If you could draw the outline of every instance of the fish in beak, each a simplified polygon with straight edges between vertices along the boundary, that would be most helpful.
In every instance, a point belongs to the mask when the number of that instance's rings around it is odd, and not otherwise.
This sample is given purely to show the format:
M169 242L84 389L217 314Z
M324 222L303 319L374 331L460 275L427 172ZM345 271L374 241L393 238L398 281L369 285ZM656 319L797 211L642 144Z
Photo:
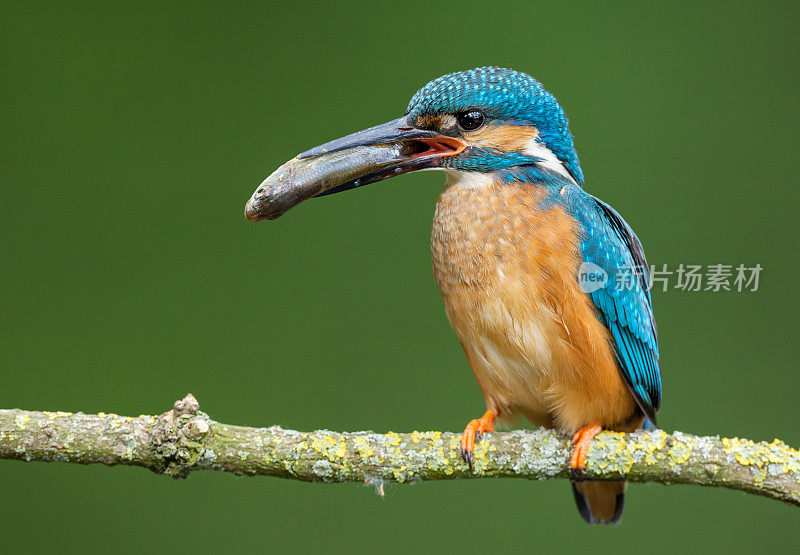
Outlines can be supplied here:
M444 135L432 130L420 129L412 125L405 116L324 144L303 153L285 163L263 181L252 195L245 208L245 215L248 220L255 221L276 219L294 206L307 199L335 193L369 184L412 171L441 167L442 161L463 151L466 146L460 139Z

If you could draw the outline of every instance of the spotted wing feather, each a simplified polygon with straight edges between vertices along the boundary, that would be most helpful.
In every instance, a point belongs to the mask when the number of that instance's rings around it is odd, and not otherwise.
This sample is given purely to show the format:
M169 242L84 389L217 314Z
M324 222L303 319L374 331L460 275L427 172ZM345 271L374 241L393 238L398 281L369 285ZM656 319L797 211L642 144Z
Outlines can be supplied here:
M607 285L589 293L596 308L598 317L610 331L620 372L643 413L653 422L661 402L661 384L657 333L648 286L649 270L641 244L632 230L619 214L606 203L587 194L576 216L584 228L581 250L583 261L595 264L604 270L608 277Z

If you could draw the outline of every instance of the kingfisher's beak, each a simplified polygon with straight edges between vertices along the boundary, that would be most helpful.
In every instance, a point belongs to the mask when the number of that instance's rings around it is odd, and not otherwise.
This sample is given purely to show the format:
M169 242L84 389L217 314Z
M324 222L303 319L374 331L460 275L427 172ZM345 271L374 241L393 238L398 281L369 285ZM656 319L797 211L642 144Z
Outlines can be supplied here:
M467 146L459 139L443 135L435 131L419 129L410 124L405 116L396 120L364 130L324 144L300 154L280 167L261 183L245 206L245 217L251 221L278 218L294 206L307 199L343 191L416 170L441 167L442 160L460 153Z

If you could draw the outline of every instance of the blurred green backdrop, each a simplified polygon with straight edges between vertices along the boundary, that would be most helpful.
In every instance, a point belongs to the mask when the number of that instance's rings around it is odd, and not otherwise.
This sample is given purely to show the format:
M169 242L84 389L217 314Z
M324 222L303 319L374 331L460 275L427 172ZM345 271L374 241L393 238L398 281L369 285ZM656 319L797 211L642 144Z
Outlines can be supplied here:
M308 203L275 223L249 224L242 216L243 205L257 184L284 160L313 145L401 115L411 94L431 77L484 64L508 66L532 73L557 95L570 118L590 191L614 205L637 231L653 264L763 264L758 293L653 293L660 334L665 395L660 421L663 428L798 443L798 258L789 245L796 239L799 57L798 3L682 4L497 2L419 3L187 3L5 4L2 8L2 131L0 407L136 414L161 412L190 390L213 417L231 423L345 430L459 430L483 409L482 399L445 316L430 270L428 235L442 175L423 173ZM178 483L138 469L0 462L0 540L7 551L170 550L482 551L742 550L779 551L796 546L799 512L775 502L722 490L633 484L620 528L592 528L580 521L567 483L487 480L389 487L384 500L360 485L320 485L202 473Z

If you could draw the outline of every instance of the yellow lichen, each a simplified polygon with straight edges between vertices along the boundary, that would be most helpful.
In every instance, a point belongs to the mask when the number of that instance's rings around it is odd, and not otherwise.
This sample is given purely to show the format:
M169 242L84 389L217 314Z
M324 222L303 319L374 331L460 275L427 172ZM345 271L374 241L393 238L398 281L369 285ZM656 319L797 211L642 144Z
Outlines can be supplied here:
M486 464L485 459L489 449L488 441L481 441L476 444L473 450L474 462L476 468L480 471L485 470Z
M457 450L460 444L460 443L457 437L451 437L449 445L449 448L451 452Z
M676 440L669 449L668 456L668 464L671 466L682 465L690 460L692 453L693 445L691 444L693 440L687 438L686 442Z
M735 438L722 438L723 449L726 454L733 455L738 464L751 467L754 473L754 479L759 482L764 480L768 472L776 472L767 468L771 464L781 464L780 473L800 473L800 453L776 438L772 443L756 443L750 440Z
M345 438L341 438L335 453L338 458L343 459L347 456L347 446Z
M645 452L644 462L647 464L655 464L663 455L659 452L666 447L666 439L667 435L663 432L654 432L652 433L644 434L641 436L641 440L636 443L636 448Z
M353 441L357 451L361 458L365 461L370 457L374 455L374 450L369 444L366 438L357 436L353 438Z
M315 434L311 436L312 443L311 446L314 451L318 453L322 453L326 450L334 445L335 441L330 436L326 435Z
M400 444L401 443L401 439L400 435L394 432L388 432L385 434L387 438L387 444L391 446L396 446Z
M406 478L405 474L405 470L408 468L404 465L403 465L393 471L393 475L395 479L399 482L404 482Z
M71 416L72 414L73 413L60 411L54 412L46 411L42 413L47 416L49 420L53 420L57 418L61 418Z
M595 468L623 474L629 472L633 464L631 453L631 448L625 444L625 435L620 433L609 431L604 431L595 438L590 444L587 456L586 466L588 469Z
M22 430L26 429L27 424L30 420L30 416L23 414L18 414L15 419L15 422L18 428Z
M727 454L731 454L733 449L732 442L730 439L726 438L721 438L721 442L723 445L723 451Z

